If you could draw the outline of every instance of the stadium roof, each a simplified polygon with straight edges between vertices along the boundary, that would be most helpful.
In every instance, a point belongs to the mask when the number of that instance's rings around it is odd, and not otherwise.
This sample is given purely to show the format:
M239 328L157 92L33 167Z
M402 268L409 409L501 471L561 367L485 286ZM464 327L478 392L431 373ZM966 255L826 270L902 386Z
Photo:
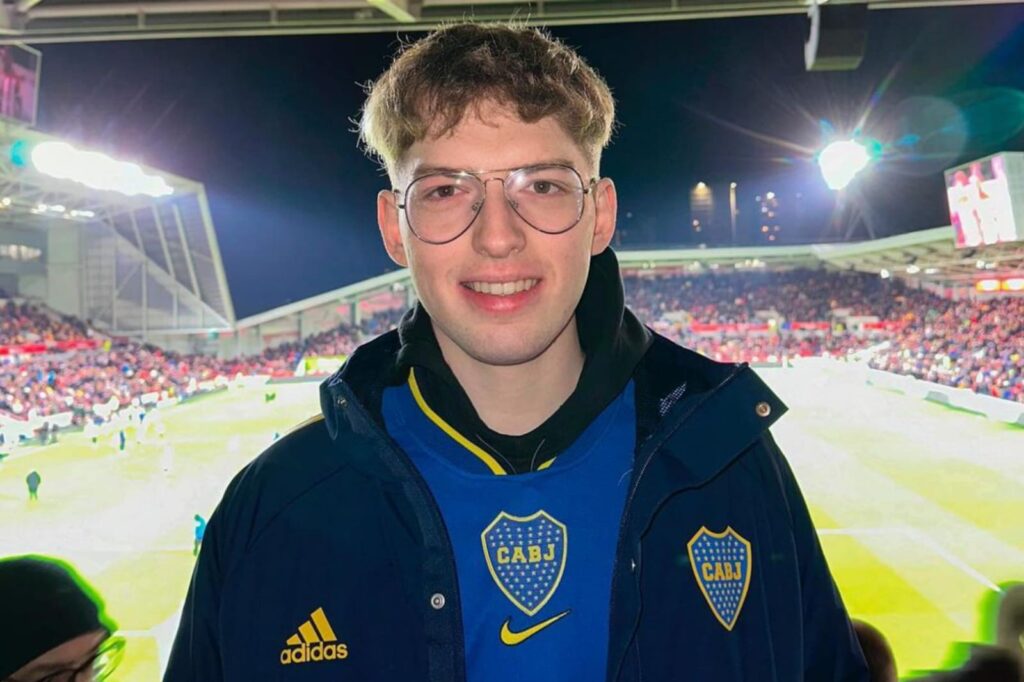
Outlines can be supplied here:
M472 17L483 20L504 20L515 18L542 25L610 23L806 13L809 0L536 0L531 2L508 0L3 0L4 12L0 13L0 43L40 43L159 38L345 33L428 29L444 22ZM1015 0L854 0L854 4L868 4L872 10L956 5L1007 4Z
M383 291L393 291L396 286L403 289L411 283L408 269L400 269L361 281L305 299L287 304L238 320L235 329L244 329L301 313L320 306L338 303L353 303Z
M829 267L877 274L886 269L892 276L947 286L972 286L977 279L992 276L1024 276L1024 243L1016 242L978 248L959 249L955 247L953 228L946 226L861 242L807 245L637 251L620 252L619 257L623 267L639 268L682 267L695 273L707 268L730 267L734 269L757 268Z
M11 153L0 156L0 224L39 227L77 225L81 248L77 255L53 254L58 258L77 258L79 262L66 265L80 268L78 280L83 308L80 313L110 334L143 335L152 332L182 332L193 329L230 329L236 320L203 184L143 166L143 171L162 177L174 192L162 198L128 195L93 189L77 183L42 174L30 166L16 163ZM27 146L61 140L34 130L8 124L0 128L0 149L10 150L17 141Z
M896 276L929 281L948 286L959 285L972 286L977 279L990 276L1024 276L1024 243L1014 242L982 247L960 249L955 246L953 228L947 226L858 243L813 246L815 253L822 260L835 267L877 273L884 269Z

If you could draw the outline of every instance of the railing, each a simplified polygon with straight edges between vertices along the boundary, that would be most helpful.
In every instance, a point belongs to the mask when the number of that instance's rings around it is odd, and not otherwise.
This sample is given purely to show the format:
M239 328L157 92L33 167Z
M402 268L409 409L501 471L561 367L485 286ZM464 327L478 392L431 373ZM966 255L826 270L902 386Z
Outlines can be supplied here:
M101 342L96 339L76 339L72 340L26 343L0 346L0 357L27 354L38 354L79 350L90 350L98 348Z

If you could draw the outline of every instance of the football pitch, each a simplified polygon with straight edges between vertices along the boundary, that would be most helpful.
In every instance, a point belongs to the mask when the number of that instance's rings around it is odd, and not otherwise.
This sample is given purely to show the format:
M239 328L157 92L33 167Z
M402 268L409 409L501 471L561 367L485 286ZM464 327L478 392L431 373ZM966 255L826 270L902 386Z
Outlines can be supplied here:
M1024 579L1024 430L866 385L854 369L816 361L793 369L761 370L762 375L792 409L773 429L796 473L816 521L828 560L850 612L883 630L894 646L901 674L946 666L956 642L991 640L990 606L1001 584ZM277 400L265 403L263 388L234 388L161 411L167 434L163 441L153 433L141 444L129 433L127 452L119 453L108 436L95 446L80 433L68 434L57 444L19 452L0 464L0 556L25 553L54 555L68 560L96 587L128 642L125 661L114 680L156 680L168 652L193 564L193 514L209 515L232 476L280 433L319 411L316 382L276 385ZM43 477L38 500L29 502L24 479L33 468Z

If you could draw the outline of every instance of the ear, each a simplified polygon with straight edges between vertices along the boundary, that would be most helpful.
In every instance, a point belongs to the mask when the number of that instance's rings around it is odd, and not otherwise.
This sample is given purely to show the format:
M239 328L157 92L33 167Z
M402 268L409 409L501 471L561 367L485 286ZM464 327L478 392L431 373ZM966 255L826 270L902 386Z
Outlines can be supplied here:
M377 215L378 225L385 249L392 261L401 267L408 267L408 260L406 256L401 232L399 208L398 209L396 194L388 190L381 190L377 196Z
M613 181L609 178L602 178L594 186L592 191L595 205L595 225L591 250L591 255L597 255L603 252L611 242L616 228L617 206L617 194Z

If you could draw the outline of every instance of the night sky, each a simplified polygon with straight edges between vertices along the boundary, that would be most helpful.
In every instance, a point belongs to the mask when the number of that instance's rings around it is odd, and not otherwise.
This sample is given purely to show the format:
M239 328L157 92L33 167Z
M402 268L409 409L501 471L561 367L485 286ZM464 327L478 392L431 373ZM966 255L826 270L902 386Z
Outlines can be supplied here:
M700 180L717 189L737 181L740 216L737 243L759 243L754 197L771 190L780 198L781 243L833 240L844 235L843 220L811 159L829 127L849 133L866 112L862 133L883 143L883 157L853 190L881 236L948 224L941 171L955 163L999 151L1024 149L1024 5L871 12L866 59L856 72L806 73L803 66L804 16L555 28L553 33L575 47L604 75L616 95L620 127L604 157L602 173L615 179L620 193L620 245L726 245L733 239L728 227L694 233L690 227L689 191ZM375 222L375 193L388 185L377 166L358 151L353 126L363 100L362 85L384 70L399 39L395 33L312 37L244 38L44 46L38 128L82 145L198 180L206 185L236 313L240 318L393 269L381 248Z

